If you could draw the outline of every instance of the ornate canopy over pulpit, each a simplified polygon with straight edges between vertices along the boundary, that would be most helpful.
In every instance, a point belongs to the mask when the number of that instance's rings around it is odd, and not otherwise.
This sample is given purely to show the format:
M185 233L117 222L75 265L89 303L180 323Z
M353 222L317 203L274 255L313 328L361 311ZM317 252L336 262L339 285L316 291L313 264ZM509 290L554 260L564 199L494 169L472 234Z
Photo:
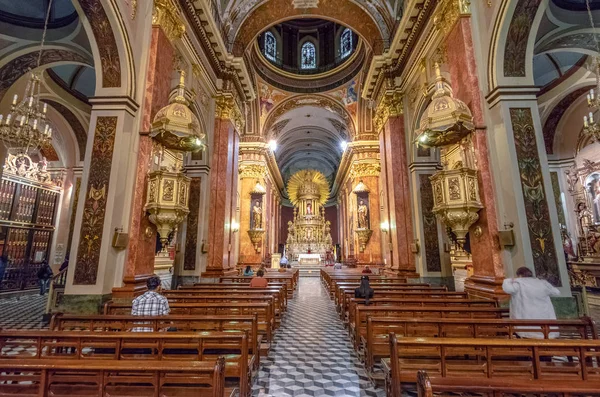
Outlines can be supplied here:
M326 258L326 253L332 249L331 227L330 222L325 220L325 210L323 206L329 197L329 184L323 174L314 170L304 170L296 173L289 180L287 188L290 200L294 206L294 216L293 221L288 222L287 254L291 260L310 260L312 265L318 259L319 263Z

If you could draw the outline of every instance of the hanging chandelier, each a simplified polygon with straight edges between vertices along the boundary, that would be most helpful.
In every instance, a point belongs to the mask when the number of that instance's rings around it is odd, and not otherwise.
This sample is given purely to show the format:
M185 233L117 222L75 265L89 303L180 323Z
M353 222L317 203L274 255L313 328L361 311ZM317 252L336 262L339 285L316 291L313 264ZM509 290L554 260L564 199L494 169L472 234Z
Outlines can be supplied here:
M24 94L20 101L18 95L14 95L10 111L6 117L0 113L0 139L9 149L20 154L26 154L30 151L51 144L52 129L46 120L47 104L40 102L40 74L35 72L31 72ZM48 5L36 68L39 69L44 46L51 9L53 0L49 0Z
M584 116L584 123L583 130L585 134L592 137L596 141L600 141L600 126L594 117L594 113L600 109L600 59L598 55L594 57L593 65L596 78L596 86L590 90L587 96L587 100L590 111L588 115ZM597 38L595 26L589 0L586 0L586 6L589 19L592 30L592 34L595 42L597 54L599 54L600 54L600 45Z

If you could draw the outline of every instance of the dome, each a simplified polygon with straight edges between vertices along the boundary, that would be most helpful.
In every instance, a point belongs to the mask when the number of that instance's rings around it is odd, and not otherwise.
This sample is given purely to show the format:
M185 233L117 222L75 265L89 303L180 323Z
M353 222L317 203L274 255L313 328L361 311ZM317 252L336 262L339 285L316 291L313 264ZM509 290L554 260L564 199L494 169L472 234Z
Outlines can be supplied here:
M169 149L184 151L196 151L200 149L204 146L204 142L205 134L200 131L200 124L198 119L189 107L189 103L185 97L184 73L182 70L177 96L166 106L158 111L153 121L150 136L164 146Z
M426 147L437 147L457 143L474 130L473 118L470 110L465 103L458 99L454 98L449 90L444 84L444 80L436 63L436 91L433 96L431 102L421 117L417 140L419 145Z

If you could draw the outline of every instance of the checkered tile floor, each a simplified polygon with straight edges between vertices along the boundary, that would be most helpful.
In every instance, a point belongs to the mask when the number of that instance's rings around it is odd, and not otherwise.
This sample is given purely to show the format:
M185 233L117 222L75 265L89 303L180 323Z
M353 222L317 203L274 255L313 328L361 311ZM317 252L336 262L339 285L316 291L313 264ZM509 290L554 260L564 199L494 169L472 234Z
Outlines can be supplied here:
M0 299L0 329L35 329L46 328L49 323L42 321L47 301L48 295L42 296L38 294L33 294L17 297Z
M366 396L381 397L385 396L385 391L373 387L361 363L358 359L350 343L347 332L339 318L334 305L321 285L319 278L300 277L299 288L294 298L288 302L288 310L280 328L277 332L269 357L261 361L262 365L257 381L253 387L253 396L265 397L310 396Z

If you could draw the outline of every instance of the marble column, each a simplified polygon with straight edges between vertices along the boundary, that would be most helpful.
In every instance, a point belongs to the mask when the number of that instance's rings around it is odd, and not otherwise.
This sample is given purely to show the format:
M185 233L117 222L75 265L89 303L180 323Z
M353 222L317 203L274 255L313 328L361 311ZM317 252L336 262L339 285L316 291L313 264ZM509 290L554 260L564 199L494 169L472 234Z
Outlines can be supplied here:
M210 177L209 232L207 241L208 247L207 267L202 276L212 278L236 273L236 264L232 259L231 255L234 238L231 226L235 216L236 197L238 176L239 132L242 128L241 119L241 113L232 95L221 95L216 102L216 115L215 119Z
M382 182L386 196L385 215L388 219L381 219L389 223L389 237L391 242L390 251L390 259L386 266L386 273L393 274L405 274L409 276L416 276L415 255L411 249L414 239L412 214L410 198L410 185L408 165L407 141L403 114L396 113L388 118L383 124L380 134L380 150L382 162Z
M168 104L171 87L171 78L174 53L173 46L160 26L152 26L152 39L148 56L148 69L146 77L146 92L144 100L137 158L137 168L135 176L135 187L133 201L133 212L129 225L129 233L130 237L123 277L123 286L113 288L113 298L131 299L146 289L146 281L154 272L154 260L156 252L156 228L149 220L144 208L147 195L147 182L153 147L152 139L148 136L153 118L159 110Z
M483 112L483 101L480 91L471 26L471 18L468 14L459 18L448 34L445 42L447 63L450 74L454 96L467 104L472 112L476 129L473 135L473 141L479 174L479 191L484 208L479 211L479 220L471 227L469 235L473 262L473 276L466 282L466 288L472 295L486 297L497 297L502 295L501 284L504 277L504 269L501 250L498 241L498 224L495 194L490 163L488 141Z

